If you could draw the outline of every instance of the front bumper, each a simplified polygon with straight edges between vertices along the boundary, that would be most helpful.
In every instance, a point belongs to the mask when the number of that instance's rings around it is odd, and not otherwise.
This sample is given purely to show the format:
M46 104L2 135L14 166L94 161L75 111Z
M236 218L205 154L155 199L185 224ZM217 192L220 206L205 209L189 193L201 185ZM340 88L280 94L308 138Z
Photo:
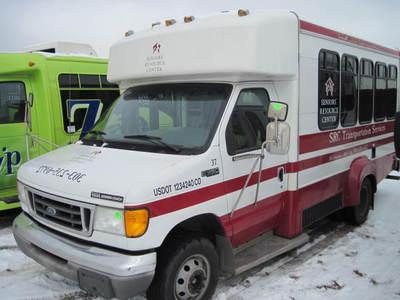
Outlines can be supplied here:
M154 275L156 263L156 253L154 252L141 255L128 255L94 246L82 244L59 236L45 229L29 218L25 213L21 213L14 221L13 226L13 231L15 239L19 247L25 254L50 270L60 274L68 278L78 282L80 287L92 294L99 295L108 298L114 297L121 298L128 298L143 292L149 287Z

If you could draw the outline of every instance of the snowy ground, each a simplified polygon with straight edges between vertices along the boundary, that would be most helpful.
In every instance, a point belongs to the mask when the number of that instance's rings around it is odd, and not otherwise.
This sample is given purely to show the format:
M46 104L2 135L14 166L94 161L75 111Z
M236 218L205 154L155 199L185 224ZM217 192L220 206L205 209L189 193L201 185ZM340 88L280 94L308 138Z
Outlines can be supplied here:
M385 180L379 185L375 205L375 210L370 213L369 219L365 225L355 229L347 225L340 224L321 234L312 242L300 249L275 261L237 277L221 281L218 286L214 300L239 300L250 299L254 300L275 299L299 300L326 299L400 299L400 181ZM0 299L56 299L65 300L90 299L74 283L46 270L22 254L17 248L11 232L10 220L0 220ZM144 300L144 297L138 296L134 300Z

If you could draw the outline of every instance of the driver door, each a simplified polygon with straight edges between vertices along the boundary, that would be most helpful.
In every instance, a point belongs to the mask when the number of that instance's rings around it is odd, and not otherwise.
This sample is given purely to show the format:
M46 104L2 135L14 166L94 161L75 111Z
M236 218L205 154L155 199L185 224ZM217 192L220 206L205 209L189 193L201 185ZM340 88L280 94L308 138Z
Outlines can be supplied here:
M237 246L273 228L276 224L281 209L283 193L287 188L287 179L285 175L285 165L288 160L288 155L270 155L264 151L264 158L260 160L261 146L265 140L267 120L267 108L270 100L278 100L272 84L267 83L263 84L249 84L238 87L236 91L236 101L231 109L230 116L224 125L225 130L220 136L223 161L223 171L228 201L228 209L233 231L233 243Z
M28 127L25 118L25 114L26 102L31 91L31 86L29 80L18 78L7 78L7 80L0 79L0 200L7 202L14 202L16 193L16 176L19 166L29 157L28 152L28 146L27 133Z

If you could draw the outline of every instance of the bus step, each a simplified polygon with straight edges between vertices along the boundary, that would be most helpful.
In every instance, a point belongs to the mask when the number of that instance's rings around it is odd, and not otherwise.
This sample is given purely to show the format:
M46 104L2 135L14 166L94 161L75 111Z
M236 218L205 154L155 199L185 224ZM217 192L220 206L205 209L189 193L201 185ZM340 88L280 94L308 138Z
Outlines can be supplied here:
M295 238L291 239L284 238L269 234L265 238L261 239L256 243L236 253L235 258L235 275L242 273L251 269L274 258L301 246L308 242L310 238L308 234L303 233L303 234Z
M400 180L400 176L392 175L387 175L386 177L387 179L396 180Z

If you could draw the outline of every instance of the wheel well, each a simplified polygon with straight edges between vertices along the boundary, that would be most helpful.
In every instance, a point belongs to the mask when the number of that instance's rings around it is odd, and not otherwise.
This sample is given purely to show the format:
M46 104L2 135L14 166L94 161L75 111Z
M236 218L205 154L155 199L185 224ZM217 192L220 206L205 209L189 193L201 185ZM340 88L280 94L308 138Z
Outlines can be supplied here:
M188 219L175 226L167 235L158 251L162 251L165 245L169 243L173 243L182 236L190 234L193 235L200 235L210 240L216 248L219 258L219 262L220 270L224 273L233 274L234 270L234 258L232 245L226 234L224 229L217 216L213 214L203 214Z
M167 242L172 238L177 235L181 235L189 233L195 233L199 234L208 238L216 245L216 235L225 236L225 232L221 224L218 219L218 217L212 214L202 214L204 215L199 215L186 220L175 226L168 234L163 243L163 244Z

